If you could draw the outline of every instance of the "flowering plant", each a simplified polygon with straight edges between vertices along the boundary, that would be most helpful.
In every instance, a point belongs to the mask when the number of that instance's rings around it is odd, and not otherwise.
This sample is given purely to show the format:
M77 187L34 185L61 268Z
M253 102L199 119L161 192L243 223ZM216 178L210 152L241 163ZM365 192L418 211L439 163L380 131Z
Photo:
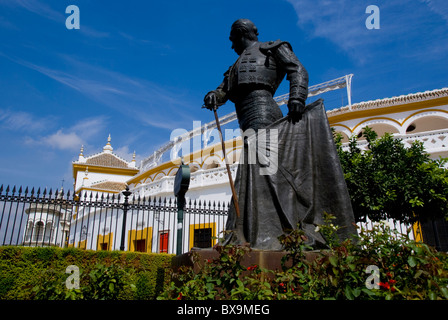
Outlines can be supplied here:
M245 266L241 263L243 256L252 250L246 246L223 246L217 248L220 254L218 258L205 261L200 271L195 274L191 268L177 274L170 286L158 299L227 299L274 300L355 299L378 300L421 299L448 300L448 255L437 251L423 243L412 241L408 236L391 229L386 222L375 223L371 230L360 229L358 235L352 239L341 242L335 236L337 227L331 224L332 216L328 214L324 225L318 226L317 232L321 232L329 242L329 248L316 253L316 257L310 260L305 257L308 249L303 231L299 228L280 238L286 251L282 263L282 270L267 270L255 265ZM367 272L368 266L375 266L378 271L371 287L366 284L372 275Z

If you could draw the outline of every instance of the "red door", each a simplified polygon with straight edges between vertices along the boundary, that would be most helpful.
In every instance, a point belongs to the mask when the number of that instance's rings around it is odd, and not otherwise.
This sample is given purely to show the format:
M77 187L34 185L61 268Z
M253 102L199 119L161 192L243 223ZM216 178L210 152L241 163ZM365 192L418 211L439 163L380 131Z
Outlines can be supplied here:
M162 232L161 234L160 232L159 250L160 253L168 253L168 241L169 233L167 232Z

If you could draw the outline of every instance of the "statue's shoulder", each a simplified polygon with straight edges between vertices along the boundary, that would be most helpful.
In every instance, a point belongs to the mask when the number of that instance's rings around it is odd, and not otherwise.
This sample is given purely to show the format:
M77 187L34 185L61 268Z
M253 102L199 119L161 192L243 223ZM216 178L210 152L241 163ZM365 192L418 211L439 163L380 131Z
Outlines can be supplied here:
M275 40L277 41L272 41L264 42L260 44L260 49L262 52L266 52L271 51L271 52L279 47L284 44L285 44L291 49L292 49L290 44L288 43L290 42L279 40Z

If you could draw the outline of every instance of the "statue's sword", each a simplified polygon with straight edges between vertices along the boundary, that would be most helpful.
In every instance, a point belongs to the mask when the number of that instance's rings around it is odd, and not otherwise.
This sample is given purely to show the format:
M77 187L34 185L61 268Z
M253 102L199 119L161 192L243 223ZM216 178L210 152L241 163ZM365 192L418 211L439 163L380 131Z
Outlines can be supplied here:
M218 105L216 103L213 108L216 123L219 133L221 141L223 155L226 166L227 171L233 198L233 201L237 217L240 217L240 213L239 208L238 199L233 180L231 172L229 163L228 163L226 155L225 144L220 124L219 119L217 112ZM203 108L205 107L204 105Z

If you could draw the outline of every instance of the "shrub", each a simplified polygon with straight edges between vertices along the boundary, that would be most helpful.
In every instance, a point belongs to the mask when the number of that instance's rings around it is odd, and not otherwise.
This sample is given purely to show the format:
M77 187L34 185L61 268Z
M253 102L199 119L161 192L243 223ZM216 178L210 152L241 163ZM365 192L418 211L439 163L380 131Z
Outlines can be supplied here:
M50 300L73 299L90 299L94 300L103 299L155 299L165 285L167 279L165 275L171 263L172 255L162 254L133 253L116 251L94 251L71 248L35 248L12 246L0 247L0 299L43 299ZM66 268L70 265L76 265L79 269L80 282L79 289L67 289L66 281L70 274L66 273Z
M331 238L329 250L321 250L314 260L305 259L306 246L304 233L298 228L280 239L288 251L282 261L283 270L275 271L262 269L257 266L243 266L241 262L244 255L251 250L247 247L226 245L216 248L221 255L216 259L205 261L199 273L194 273L192 268L184 268L172 276L170 287L158 299L183 299L188 300L211 299L241 299L274 300L292 299L307 300L336 299L392 300L420 299L443 300L448 299L448 255L437 251L425 244L414 241L392 229L384 222L376 223L372 230L360 230L359 235L351 239L341 242L333 236L337 228L331 224L332 216L327 216L327 223L318 227L323 235ZM367 273L369 265L378 270L378 274Z

